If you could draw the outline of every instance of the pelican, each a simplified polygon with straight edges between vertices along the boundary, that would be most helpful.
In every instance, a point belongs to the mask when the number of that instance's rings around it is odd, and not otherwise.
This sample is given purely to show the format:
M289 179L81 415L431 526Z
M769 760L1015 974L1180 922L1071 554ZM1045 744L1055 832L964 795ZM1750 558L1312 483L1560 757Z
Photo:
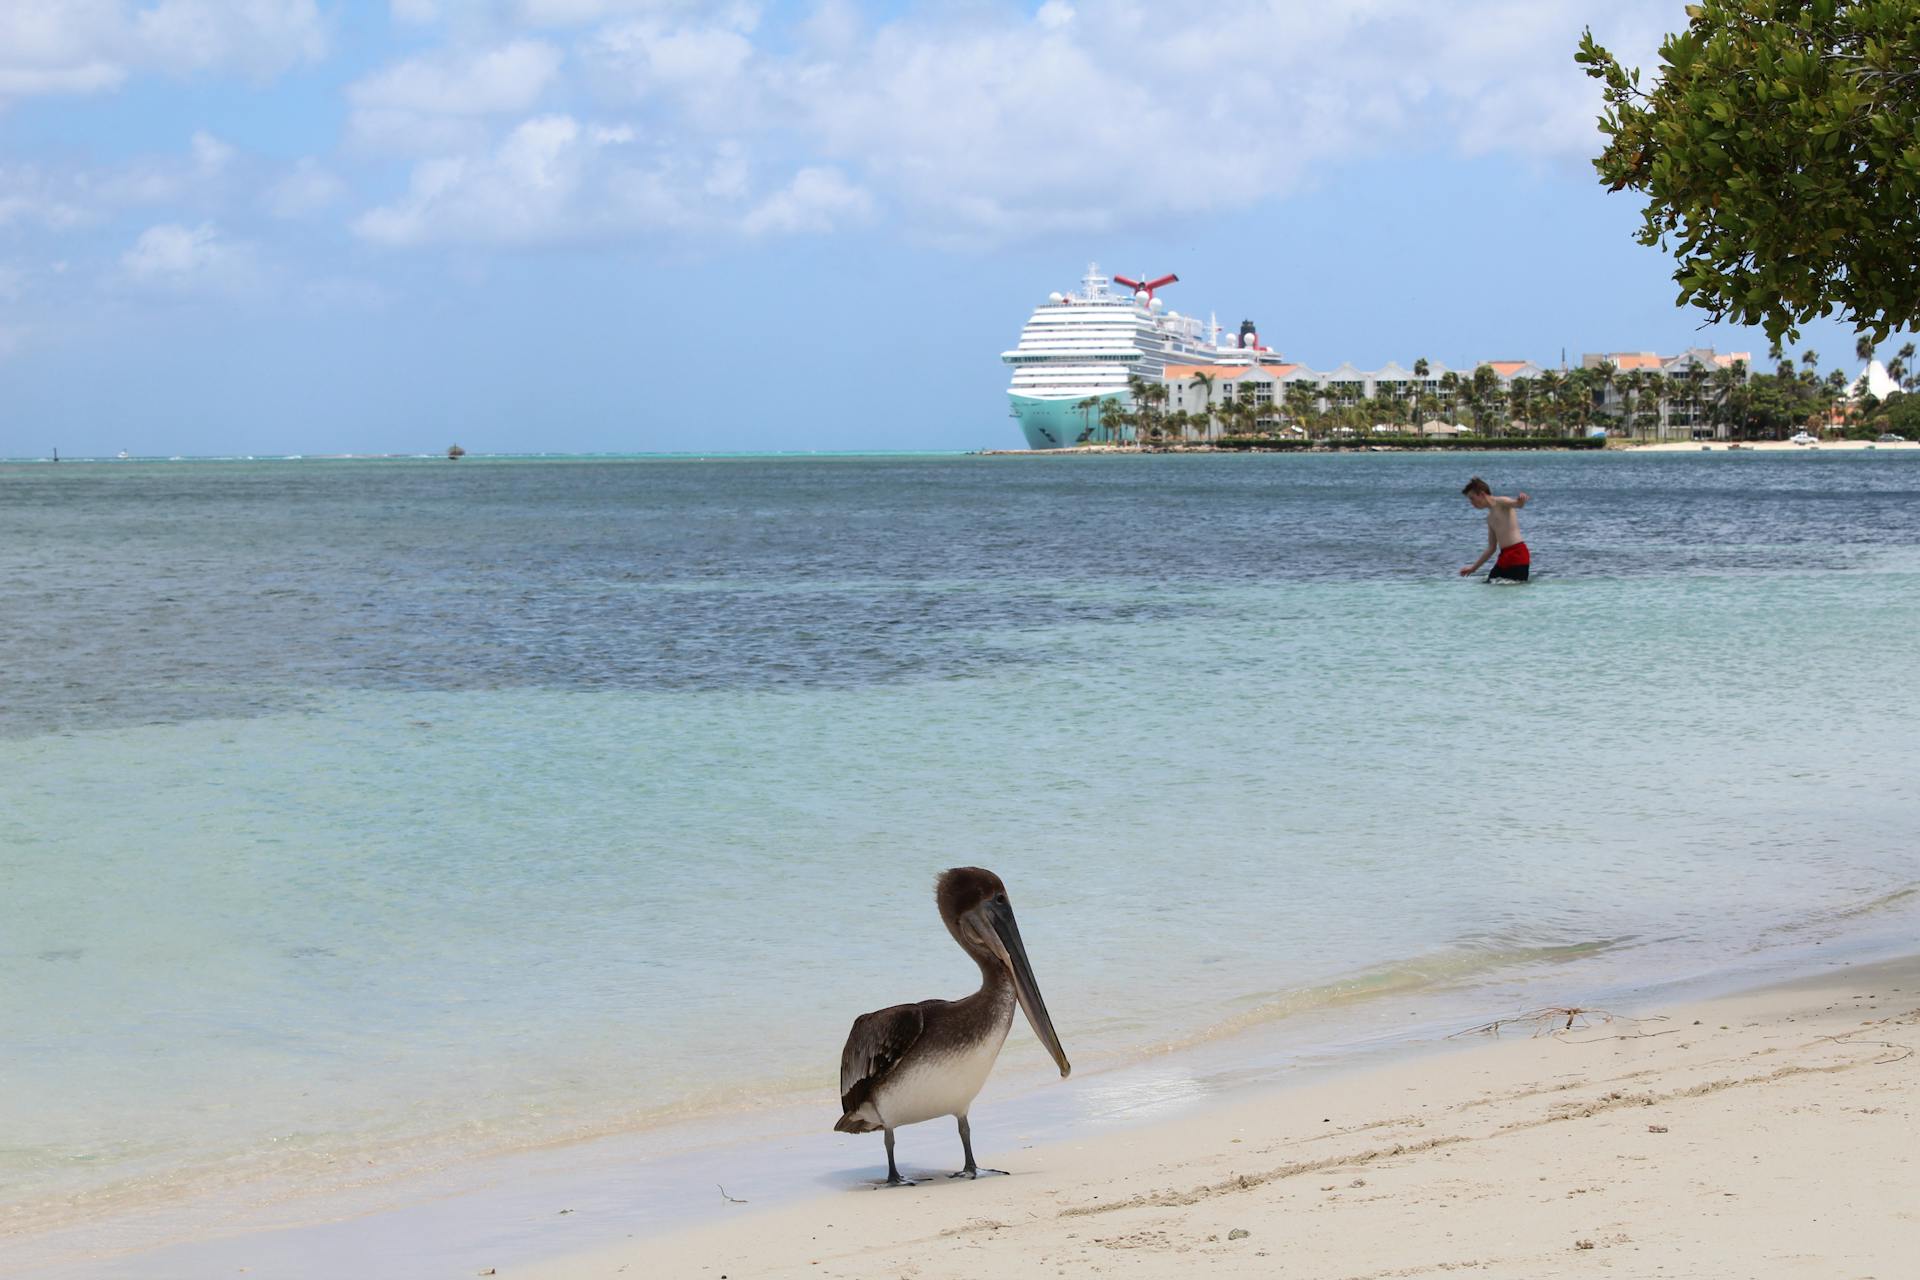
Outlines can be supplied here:
M894 1129L947 1115L957 1117L965 1167L950 1177L976 1178L979 1174L970 1142L969 1109L985 1081L1009 1031L1016 1000L1065 1079L1071 1068L1057 1037L1030 966L1004 884L993 872L973 866L948 869L937 879L936 901L946 929L981 969L980 990L958 1001L934 1000L898 1005L860 1016L854 1022L842 1054L840 1074L843 1114L834 1129L848 1133L884 1132L889 1185L914 1185L898 1173L894 1153Z

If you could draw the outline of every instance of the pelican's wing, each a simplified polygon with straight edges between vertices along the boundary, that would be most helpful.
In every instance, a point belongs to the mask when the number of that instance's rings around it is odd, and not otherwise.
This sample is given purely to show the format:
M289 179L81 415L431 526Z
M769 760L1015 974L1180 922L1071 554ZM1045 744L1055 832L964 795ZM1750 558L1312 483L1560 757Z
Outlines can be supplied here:
M844 1114L851 1114L869 1099L873 1090L920 1038L924 1027L923 1011L919 1005L905 1004L862 1015L853 1024L842 1054L840 1080Z

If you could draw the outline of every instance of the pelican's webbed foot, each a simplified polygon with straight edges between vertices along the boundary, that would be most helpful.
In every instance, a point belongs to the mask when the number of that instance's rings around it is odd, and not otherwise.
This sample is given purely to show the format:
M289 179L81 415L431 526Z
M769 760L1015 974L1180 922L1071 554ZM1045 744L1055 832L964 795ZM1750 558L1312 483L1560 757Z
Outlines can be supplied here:
M995 1169L985 1169L977 1167L971 1148L969 1120L965 1115L957 1116L959 1134L963 1143L964 1165L962 1170L949 1175L950 1178L962 1178L975 1179L982 1174L1008 1176L1007 1171Z

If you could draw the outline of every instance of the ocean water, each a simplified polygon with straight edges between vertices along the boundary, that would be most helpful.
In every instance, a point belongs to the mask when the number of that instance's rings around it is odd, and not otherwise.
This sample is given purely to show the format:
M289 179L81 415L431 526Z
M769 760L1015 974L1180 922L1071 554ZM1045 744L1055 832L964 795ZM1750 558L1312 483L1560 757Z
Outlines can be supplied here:
M1393 993L1539 980L1560 989L1703 971L1911 924L1920 905L1920 683L1910 676L1920 603L1920 458L1721 454L148 463L0 466L0 1231L31 1234L392 1177L513 1149L813 1099L831 1124L839 1047L853 1015L896 1001L964 993L975 977L931 908L937 870L977 862L1005 877L1076 1076ZM1524 588L1460 580L1485 532L1457 491L1470 471L1535 498L1522 517L1538 576ZM1004 1079L1044 1079L1046 1058L1023 1028L1008 1042Z

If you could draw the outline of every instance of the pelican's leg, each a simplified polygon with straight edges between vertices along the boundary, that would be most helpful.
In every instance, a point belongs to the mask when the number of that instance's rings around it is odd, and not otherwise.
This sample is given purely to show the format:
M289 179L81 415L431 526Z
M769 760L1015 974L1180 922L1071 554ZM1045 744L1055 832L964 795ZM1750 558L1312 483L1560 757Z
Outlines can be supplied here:
M969 1119L963 1114L957 1117L959 1133L963 1146L965 1163L962 1171L949 1175L951 1178L966 1177L972 1179L983 1173L1007 1176L1004 1170L978 1168L971 1148Z
M894 1151L894 1135L892 1127L884 1129L884 1140L888 1163L888 1177L885 1185L894 1186L910 1186L917 1185L911 1180L902 1178L897 1169Z

